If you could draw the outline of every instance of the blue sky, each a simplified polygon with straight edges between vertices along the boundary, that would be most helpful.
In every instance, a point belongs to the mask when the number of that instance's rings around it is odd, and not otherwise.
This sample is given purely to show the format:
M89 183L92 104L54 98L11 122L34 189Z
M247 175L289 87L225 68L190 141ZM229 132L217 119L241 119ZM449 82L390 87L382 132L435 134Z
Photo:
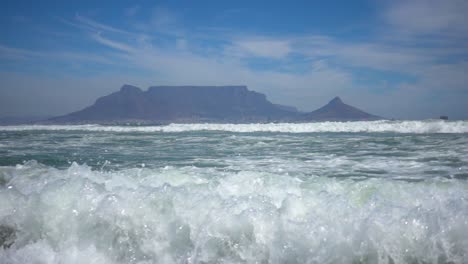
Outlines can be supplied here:
M220 85L241 84L248 85L250 89L265 93L272 102L295 106L305 111L318 108L337 95L347 102L375 114L388 117L409 119L430 118L447 115L453 118L468 119L468 9L468 2L463 0L359 1L110 1L40 1L2 1L0 11L0 116L59 115L80 109L94 102L96 98L117 90L125 83L147 88L152 85Z

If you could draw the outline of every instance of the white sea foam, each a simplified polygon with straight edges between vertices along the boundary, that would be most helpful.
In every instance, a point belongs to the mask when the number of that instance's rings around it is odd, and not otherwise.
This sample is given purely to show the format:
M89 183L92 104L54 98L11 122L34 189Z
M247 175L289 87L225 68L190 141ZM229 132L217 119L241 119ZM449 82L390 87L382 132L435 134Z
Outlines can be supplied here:
M322 177L300 179L283 174L257 170L221 171L191 167L133 168L107 172L94 170L84 165L72 164L69 168L61 170L32 161L21 165L0 168L0 225L12 227L16 230L15 243L8 248L0 249L0 263L126 263L370 263L468 263L468 181L439 178L413 183L377 178L360 181Z
M279 123L257 124L213 124L209 123L197 124L173 124L162 126L115 126L93 125L31 125L9 126L0 126L0 131L31 131L35 130L58 131L87 131L120 132L141 132L145 133L160 132L178 132L201 131L221 131L245 133L252 132L268 132L291 133L341 132L347 132L351 133L364 132L377 133L381 132L402 133L468 133L468 121L455 121L427 120L425 121L367 121L345 122L326 122L304 123Z

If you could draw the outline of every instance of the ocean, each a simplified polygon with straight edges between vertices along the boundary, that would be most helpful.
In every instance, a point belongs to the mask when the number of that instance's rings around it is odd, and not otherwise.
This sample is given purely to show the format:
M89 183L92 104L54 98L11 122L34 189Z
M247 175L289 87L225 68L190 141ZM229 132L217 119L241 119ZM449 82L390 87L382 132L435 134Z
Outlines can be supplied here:
M44 125L0 126L0 263L468 263L468 121L421 121L324 122L300 124L174 124L163 126Z

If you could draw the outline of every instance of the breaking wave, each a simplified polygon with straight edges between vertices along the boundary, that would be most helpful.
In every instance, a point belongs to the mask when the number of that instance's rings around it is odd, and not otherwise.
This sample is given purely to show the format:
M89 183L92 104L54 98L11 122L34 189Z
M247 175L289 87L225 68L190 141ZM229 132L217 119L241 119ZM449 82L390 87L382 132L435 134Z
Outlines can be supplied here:
M119 132L140 132L144 133L159 132L179 132L202 131L222 131L243 133L256 132L298 133L336 132L355 133L361 132L378 133L382 132L399 133L468 133L468 121L447 121L437 120L415 121L366 121L344 122L325 122L303 123L279 123L257 124L213 124L209 123L197 124L173 124L161 126L115 126L93 125L32 125L10 126L0 126L0 131L19 131L42 130L75 131L88 131Z
M131 168L115 171L100 171L74 163L68 168L61 170L31 161L21 165L0 168L0 263L75 263L79 259L89 263L465 263L468 259L468 182L464 180L434 178L419 182L406 182L375 178L361 181L323 177L300 179L286 175L250 170L225 172L195 167Z

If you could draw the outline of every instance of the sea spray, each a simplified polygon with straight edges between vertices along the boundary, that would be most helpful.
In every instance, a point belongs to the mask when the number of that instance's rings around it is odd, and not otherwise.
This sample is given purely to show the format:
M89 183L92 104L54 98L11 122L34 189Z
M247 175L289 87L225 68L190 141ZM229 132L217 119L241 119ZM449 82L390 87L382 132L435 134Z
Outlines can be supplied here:
M328 132L311 132L312 124L297 124L297 128L305 125L309 132L289 133L273 130L287 128L287 124L227 125L171 125L159 127L82 126L38 127L34 126L2 127L0 133L0 263L314 263L466 263L468 258L468 133L463 132L464 122L412 121L406 124L399 121L380 121L376 123L320 123ZM396 127L411 127L412 132L396 132ZM365 127L369 132L350 131L351 127ZM384 129L377 132L384 125L392 126L393 132ZM331 131L333 126L343 132Z
M468 133L468 121L449 121L437 120L415 121L395 121L382 120L378 121L331 122L295 123L279 123L257 124L221 124L211 123L189 124L174 124L158 126L121 126L117 125L113 126L99 125L30 125L8 126L0 126L0 131L18 131L41 130L52 131L56 130L69 131L96 131L119 132L177 132L200 131L222 131L243 133L256 132L304 133L343 132L353 133L366 132L374 132L379 133L383 132L404 133Z
M40 261L55 263L67 262L72 255L110 263L149 263L153 262L176 263L190 262L197 263L222 261L230 263L246 262L299 263L322 263L354 261L368 263L393 261L397 263L415 260L429 262L443 261L461 263L466 260L468 244L468 185L466 181L440 178L416 182L409 182L375 178L362 181L322 177L311 177L307 180L259 171L240 171L212 177L186 174L190 168L150 169L129 169L122 171L96 171L84 165L72 164L68 169L58 170L31 161L19 167L0 167L1 174L8 172L10 179L0 192L2 221L17 228L15 242L8 248L0 250L1 263L21 263L25 256ZM178 179L169 179L166 174L178 175ZM24 170L28 176L24 179Z

